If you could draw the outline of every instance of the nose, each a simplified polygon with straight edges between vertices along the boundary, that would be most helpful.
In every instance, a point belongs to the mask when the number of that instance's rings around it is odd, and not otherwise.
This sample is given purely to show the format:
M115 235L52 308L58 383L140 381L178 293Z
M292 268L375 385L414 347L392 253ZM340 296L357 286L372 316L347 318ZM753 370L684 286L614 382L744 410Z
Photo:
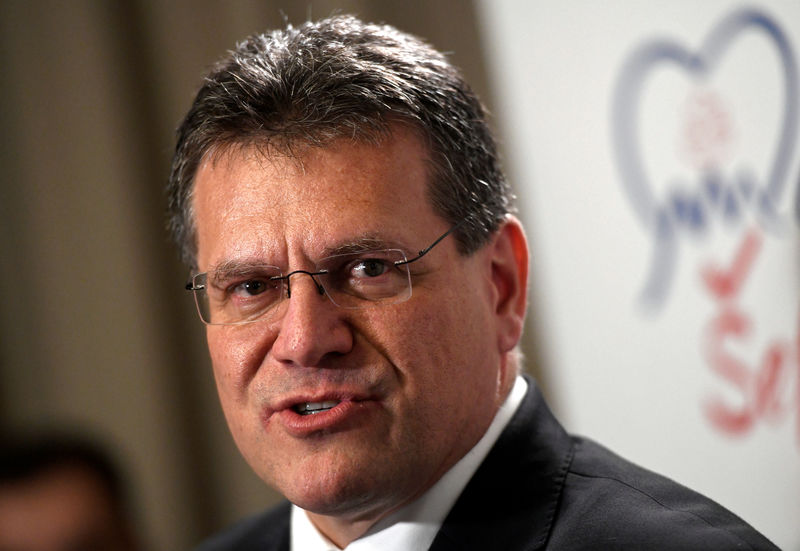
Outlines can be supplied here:
M348 353L352 349L353 343L352 329L345 319L345 311L335 306L324 293L317 280L318 276L305 272L293 272L294 276L291 286L290 298L286 299L286 309L280 322L278 335L273 343L271 352L274 358L283 363L303 367L323 367L328 358ZM295 277L301 274L309 277Z

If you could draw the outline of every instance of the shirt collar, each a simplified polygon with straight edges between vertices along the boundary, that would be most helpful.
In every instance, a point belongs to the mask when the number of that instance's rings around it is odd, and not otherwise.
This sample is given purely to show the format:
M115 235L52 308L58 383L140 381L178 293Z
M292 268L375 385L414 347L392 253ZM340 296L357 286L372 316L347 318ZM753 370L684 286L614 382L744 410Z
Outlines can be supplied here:
M380 521L363 536L346 547L347 551L404 551L410 549L428 549L448 513L471 478L508 424L524 398L528 384L521 376L517 376L514 386L506 399L499 409L485 434L471 450L463 457L424 494L419 498ZM293 505L291 517L291 551L338 551L337 547L319 532L302 509Z

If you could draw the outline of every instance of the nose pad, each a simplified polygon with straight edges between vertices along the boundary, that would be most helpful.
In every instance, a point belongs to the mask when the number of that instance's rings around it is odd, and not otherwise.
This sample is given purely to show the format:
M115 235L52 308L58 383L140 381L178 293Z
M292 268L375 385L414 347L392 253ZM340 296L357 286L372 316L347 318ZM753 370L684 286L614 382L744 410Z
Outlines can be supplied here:
M297 274L305 274L309 276L317 289L318 293L321 295L325 295L325 289L321 283L317 279L318 276L327 274L328 270L324 270L316 272L311 272L303 270L296 270L284 276L281 279L285 280L287 293L287 298L291 298L291 289L290 276Z

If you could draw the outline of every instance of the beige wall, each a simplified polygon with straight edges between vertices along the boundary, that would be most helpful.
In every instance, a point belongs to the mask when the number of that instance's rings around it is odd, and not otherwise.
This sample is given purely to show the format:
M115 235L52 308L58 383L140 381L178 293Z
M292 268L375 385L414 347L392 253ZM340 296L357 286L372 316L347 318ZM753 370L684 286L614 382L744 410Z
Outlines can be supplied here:
M488 101L474 11L467 0L373 2L231 1L43 1L7 0L0 3L0 125L0 220L0 413L5 423L26 427L44 424L77 426L103 440L120 459L131 480L140 522L155 550L186 549L208 533L275 499L237 455L219 410L203 341L202 328L182 287L188 273L179 264L163 230L163 185L167 176L173 133L205 68L238 39L250 33L281 25L284 17L295 24L339 10L390 23L428 38L439 48L455 52L452 57Z

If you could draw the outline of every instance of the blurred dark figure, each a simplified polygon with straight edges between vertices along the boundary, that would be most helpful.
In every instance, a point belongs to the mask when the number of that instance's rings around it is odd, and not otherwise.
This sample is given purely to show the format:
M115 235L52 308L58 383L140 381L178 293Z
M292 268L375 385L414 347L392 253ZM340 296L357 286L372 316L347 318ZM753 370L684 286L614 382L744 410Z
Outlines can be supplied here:
M61 435L1 435L0 448L0 551L133 551L138 549L129 518L124 487L119 471L106 453L96 445L84 439Z

